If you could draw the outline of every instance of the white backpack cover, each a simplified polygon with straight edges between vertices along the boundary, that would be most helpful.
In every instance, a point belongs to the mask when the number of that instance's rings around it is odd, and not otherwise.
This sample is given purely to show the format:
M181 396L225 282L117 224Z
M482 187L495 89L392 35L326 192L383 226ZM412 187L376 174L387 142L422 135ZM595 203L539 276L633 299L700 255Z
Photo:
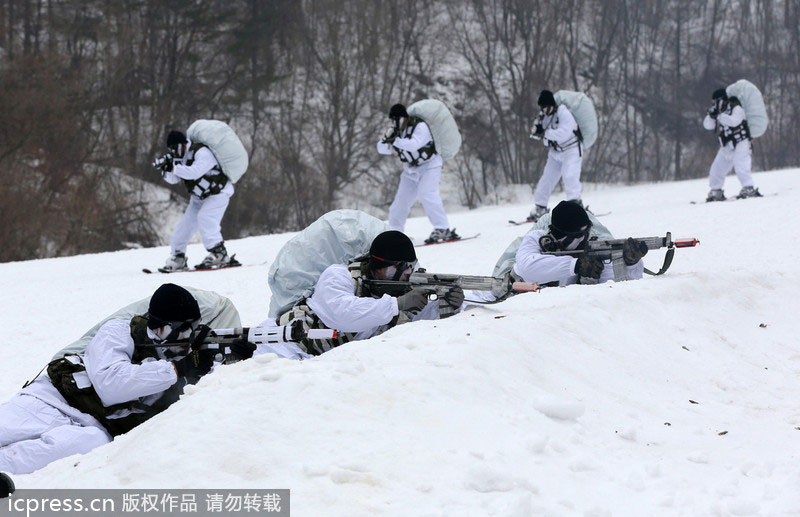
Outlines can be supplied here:
M576 121L583 137L582 147L586 149L590 148L596 140L598 135L598 121L595 109L593 103L584 93L565 90L559 90L553 95L557 104L564 104L570 110Z
M334 264L347 264L353 260L368 253L372 242L377 235L390 229L386 223L364 212L357 210L335 210L324 215L295 236L284 245L278 253L269 271L268 281L271 292L269 316L275 319L292 307L296 302L311 295L319 277L326 268Z
M445 160L453 158L458 152L461 146L462 138L453 116L445 104L438 100L431 99L414 102L407 110L408 114L421 119L427 123L431 131L437 153Z
M768 126L768 116L761 92L754 84L744 79L740 79L726 88L726 92L729 97L736 96L739 100L745 112L750 132L751 138L757 138L763 135Z
M506 249L497 261L493 271L492 276L497 277L503 277L512 270L516 261L516 255L524 236L515 239ZM590 231L590 237L596 237L599 239L613 239L613 235L599 220L593 213L586 212L592 223L592 227ZM547 230L550 224L551 214L547 213L540 218L529 231L542 230Z
M187 131L187 138L193 142L205 144L212 152L220 165L224 174L235 184L246 172L249 164L248 154L241 141L231 127L223 121L199 119L192 123Z
M214 292L202 290L187 286L185 287L197 301L201 312L201 322L213 328L237 328L242 326L238 311L229 299ZM144 315L149 310L150 295L148 297L133 303L117 311L104 319L87 332L79 339L58 352L51 360L59 359L68 354L80 354L84 353L88 345L94 337L101 326L111 319L122 319L129 320L138 315Z

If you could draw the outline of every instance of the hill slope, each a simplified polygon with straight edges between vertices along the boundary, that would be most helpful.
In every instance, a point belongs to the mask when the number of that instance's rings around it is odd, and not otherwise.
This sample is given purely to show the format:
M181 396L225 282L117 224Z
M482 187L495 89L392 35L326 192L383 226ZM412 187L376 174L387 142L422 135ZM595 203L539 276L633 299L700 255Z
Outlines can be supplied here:
M583 198L599 212L613 210L603 221L616 235L698 237L700 247L678 251L668 275L627 283L547 289L486 308L476 308L447 320L402 326L369 341L352 343L312 360L297 363L266 356L218 369L168 411L89 455L66 459L16 481L20 487L245 488L291 488L294 515L522 515L772 515L796 512L800 507L798 442L800 435L800 363L796 327L800 291L799 170L756 174L764 199L690 205L689 199L703 199L706 183L699 181L590 190ZM0 342L7 359L0 364L0 398L7 399L59 349L118 307L146 296L166 280L220 292L234 300L246 325L254 325L266 317L269 295L266 279L269 262L291 234L230 241L227 247L248 266L231 270L166 276L141 274L140 269L161 264L167 255L166 247L0 265L5 333ZM527 230L505 222L524 215L530 207L517 205L450 215L460 233L482 232L478 240L417 249L422 263L430 271L488 274L506 244ZM410 220L408 233L421 239L430 231L426 219ZM644 259L651 269L660 265L662 253L652 252ZM190 260L203 258L200 246L193 246Z

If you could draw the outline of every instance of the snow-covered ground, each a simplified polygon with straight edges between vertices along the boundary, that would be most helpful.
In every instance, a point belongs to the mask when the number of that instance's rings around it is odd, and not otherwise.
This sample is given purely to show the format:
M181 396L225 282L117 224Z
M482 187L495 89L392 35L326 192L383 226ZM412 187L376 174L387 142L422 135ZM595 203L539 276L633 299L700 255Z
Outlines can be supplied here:
M615 235L698 237L699 247L679 250L667 275L628 283L546 289L487 308L476 308L447 320L404 325L372 340L352 343L309 361L294 362L267 356L217 369L167 412L87 455L65 459L15 481L23 488L290 488L293 515L800 515L800 352L797 329L800 287L800 169L755 174L764 199L693 204L707 193L705 180L587 190L583 198L597 213L612 211L601 219ZM165 280L216 291L232 299L248 326L265 319L270 296L266 271L289 233L230 241L227 246L247 266L237 269L166 276L142 274L140 268L160 266L168 254L167 247L0 264L3 360L0 364L0 396L4 401L44 366L53 353L118 308L148 295ZM524 217L530 206L515 205L450 214L452 223L463 235L481 232L480 239L418 249L422 265L435 272L487 274L507 244L528 229L505 221ZM430 230L427 219L410 220L407 233L421 240ZM652 252L644 259L651 269L660 266L663 253ZM199 244L189 247L191 263L205 255ZM728 194L738 193L738 181L728 177Z

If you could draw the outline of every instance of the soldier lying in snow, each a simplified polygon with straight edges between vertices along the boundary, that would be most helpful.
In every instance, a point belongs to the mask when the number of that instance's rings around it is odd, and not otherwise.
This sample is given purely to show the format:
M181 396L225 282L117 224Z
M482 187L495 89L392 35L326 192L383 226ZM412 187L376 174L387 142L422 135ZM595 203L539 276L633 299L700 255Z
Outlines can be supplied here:
M41 374L0 407L0 470L18 474L31 473L56 460L75 454L84 454L124 433L162 411L177 400L187 383L195 383L212 368L217 350L194 350L188 346L153 346L188 337L204 323L239 326L239 314L228 299L215 293L197 290L192 292L173 284L164 284L155 291L147 304L137 303L122 309L87 333L82 339L57 354L47 367L47 374ZM242 358L252 357L254 346L244 342L231 349ZM139 308L139 312L132 316L129 308ZM149 346L135 346L138 342Z

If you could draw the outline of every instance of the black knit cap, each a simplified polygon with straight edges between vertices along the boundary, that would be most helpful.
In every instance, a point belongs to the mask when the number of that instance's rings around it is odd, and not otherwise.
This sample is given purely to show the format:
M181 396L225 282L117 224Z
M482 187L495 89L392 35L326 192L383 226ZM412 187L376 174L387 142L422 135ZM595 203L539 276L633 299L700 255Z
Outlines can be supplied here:
M167 139L167 147L172 147L179 144L184 144L188 142L186 136L181 131L173 130L168 133Z
M372 269L379 269L397 262L406 262L410 263L416 261L417 259L413 243L404 233L394 230L390 230L379 234L373 241L370 248L370 265Z
M561 201L552 211L551 222L550 226L554 236L559 238L569 234L579 233L584 228L588 225L591 227L592 223L585 209L579 204L573 201Z
M728 100L728 96L725 89L720 88L720 89L715 90L712 95L712 100L716 100L720 98L724 100Z
M395 104L390 108L389 115L389 119L397 119L409 116L408 115L406 108L403 104Z
M542 90L539 96L538 101L538 105L541 107L552 106L556 106L556 102L554 96L552 92L548 90Z
M165 283L155 291L150 300L148 312L148 328L155 329L159 328L170 322L185 322L197 320L201 317L198 303L188 290L172 283Z

